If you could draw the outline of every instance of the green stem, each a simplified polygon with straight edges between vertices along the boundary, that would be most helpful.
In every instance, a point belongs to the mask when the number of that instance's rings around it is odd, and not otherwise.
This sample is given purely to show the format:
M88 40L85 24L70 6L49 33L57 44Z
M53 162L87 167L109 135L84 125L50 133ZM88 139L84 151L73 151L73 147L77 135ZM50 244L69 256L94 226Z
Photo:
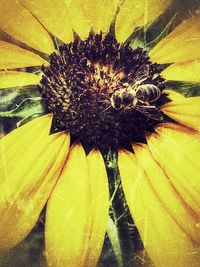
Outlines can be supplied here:
M110 191L110 217L112 218L113 224L111 228L111 221L108 228L108 235L111 241L116 257L119 266L122 267L137 266L133 264L134 246L131 237L127 213L127 207L121 183L118 166L117 157L117 151L110 148L104 157L108 175Z

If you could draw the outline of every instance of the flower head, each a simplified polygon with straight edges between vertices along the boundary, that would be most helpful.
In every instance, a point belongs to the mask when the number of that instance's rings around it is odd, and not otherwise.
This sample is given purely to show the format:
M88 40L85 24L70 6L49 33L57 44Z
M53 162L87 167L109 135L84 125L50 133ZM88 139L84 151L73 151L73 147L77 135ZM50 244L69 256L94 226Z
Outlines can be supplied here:
M1 150L0 168L2 173L0 207L1 220L0 224L1 252L5 252L23 240L34 226L41 211L47 202L45 229L46 256L49 266L96 266L102 249L109 213L109 185L110 181L109 168L115 168L105 160L113 151L118 152L118 165L125 197L132 217L143 242L144 251L156 266L174 266L178 261L178 266L197 266L199 262L199 228L200 220L199 197L199 166L198 161L200 142L199 133L200 97L186 97L172 90L179 85L187 84L188 88L198 84L199 56L198 41L200 33L198 14L190 17L181 10L181 17L171 11L177 6L177 1L84 1L31 1L21 0L16 2L3 0L0 5L2 37L0 44L1 63L0 86L6 90L11 87L15 99L19 96L19 104L2 103L0 114L8 123L21 125L3 137L0 142ZM163 17L167 22L156 38L153 36L157 21L162 22ZM5 132L10 130L4 123ZM27 91L24 97L22 87Z

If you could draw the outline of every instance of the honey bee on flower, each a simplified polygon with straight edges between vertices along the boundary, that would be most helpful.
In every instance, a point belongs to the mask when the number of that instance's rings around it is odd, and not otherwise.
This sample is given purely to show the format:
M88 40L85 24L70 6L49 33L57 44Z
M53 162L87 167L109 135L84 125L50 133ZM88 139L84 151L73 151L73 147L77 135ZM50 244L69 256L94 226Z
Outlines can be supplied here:
M28 236L32 236L31 231L37 224L41 212L45 213L44 224L44 244L40 244L47 266L56 267L152 266L159 267L187 267L200 265L200 234L199 230L200 218L200 177L199 170L200 140L199 133L200 129L199 58L200 20L198 13L198 1L160 0L91 1L21 0L0 0L0 25L1 29L0 50L0 117L1 127L0 154L1 191L0 204L0 261L11 266L17 266L12 257L11 262L5 259ZM182 91L186 92L188 97L183 96Z

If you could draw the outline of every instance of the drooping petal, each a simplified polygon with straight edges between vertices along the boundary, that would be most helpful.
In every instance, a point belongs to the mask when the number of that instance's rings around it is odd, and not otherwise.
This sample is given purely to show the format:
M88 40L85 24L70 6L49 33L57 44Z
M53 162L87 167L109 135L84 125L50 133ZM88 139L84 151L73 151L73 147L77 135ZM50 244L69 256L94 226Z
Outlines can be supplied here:
M190 61L182 63L175 63L171 65L162 72L162 77L168 80L182 81L193 82L200 82L200 74L199 76L200 70L200 60L198 59L196 60Z
M190 208L182 197L182 195L179 195L171 182L170 177L167 176L167 167L162 169L158 163L154 159L152 155L149 150L147 145L143 145L139 146L134 146L134 150L136 155L136 158L139 164L142 168L147 176L151 185L164 207L168 212L174 220L183 230L186 234L198 242L200 239L200 231L196 226L200 221L200 217L194 212ZM165 157L165 152L161 147L158 155L162 155L164 161L168 161L172 165L174 164L170 161L170 157ZM173 166L179 173L178 165L177 168ZM173 162L178 159L174 158ZM173 155L169 154L171 157Z
M11 71L1 71L0 74L0 89L12 87L19 87L29 85L34 85L39 84L41 77L32 73L23 72Z
M19 1L7 0L0 0L0 24L1 29L17 40L22 42L30 47L42 52L50 54L54 51L54 47L51 39L47 32L31 13L25 8L20 5Z
M92 203L92 215L91 213L92 218L91 231L90 240L87 255L87 266L96 266L97 261L100 256L101 251L106 231L108 218L109 205L109 201L108 180L107 175L103 159L99 151L94 150L90 152L87 158L89 170L90 179L91 183Z
M101 250L106 228L108 209L108 185L106 179L106 173L102 158L97 151L91 152L87 158L81 145L77 144L72 147L68 159L57 184L53 191L47 206L46 225L46 242L47 258L49 266L57 267L64 266L76 267L89 266L96 266Z
M200 221L200 182L199 184L200 174L199 172L200 168L199 164L200 148L200 135L193 132L186 128L182 127L178 125L169 124L164 125L156 128L157 135L151 135L148 139L148 143L154 157L162 168L164 169L168 176L175 189L186 204L191 212L191 213L195 214L198 219L197 226ZM198 232L196 235L197 241L200 241Z
M168 103L161 107L162 111L171 118L180 123L195 130L199 131L200 129L200 97L192 97L188 98L178 99Z
M190 18L182 23L173 31L165 38L155 46L149 54L152 61L156 61L159 63L171 63L175 62L182 63L186 63L190 61L195 60L200 58L199 49L200 27L200 19L198 15Z
M130 0L126 0L121 6L120 11L117 17L116 24L116 36L118 40L118 41L123 42L129 37L136 27L141 26L142 26L155 19L168 7L171 1L171 0L164 1L164 0L159 1L153 0L136 0L134 1Z
M119 165L123 188L132 216L140 234L145 248L155 266L170 266L168 267L177 266L185 267L194 266L199 260L199 255L189 236L185 233L172 217L164 206L159 197L152 186L148 176L138 163L134 155L128 152L121 151L119 155Z
M15 45L2 41L0 41L0 69L20 68L24 67L35 66L40 66L44 64L48 64L46 61L37 55L32 53L27 50L21 48Z
M2 160L0 163L1 174L3 173L0 183L0 189L1 193L0 200L0 214L1 218L0 225L0 251L3 252L14 246L26 237L36 223L37 219L47 200L53 187L56 182L69 149L69 137L64 133L59 133L49 136L49 132L51 123L51 116L48 115L34 120L15 130L3 138L0 143L0 147L2 155Z
M88 18L84 16L83 12L82 7L85 3L81 2L82 6L77 1L70 1L60 0L58 1L54 0L48 1L50 0L42 0L44 1L35 0L31 1L27 0L20 0L20 2L30 10L36 17L47 29L51 33L57 37L64 42L68 42L73 41L73 30L77 32L79 36L83 38L87 36L90 29L88 22ZM92 13L94 11L89 11Z

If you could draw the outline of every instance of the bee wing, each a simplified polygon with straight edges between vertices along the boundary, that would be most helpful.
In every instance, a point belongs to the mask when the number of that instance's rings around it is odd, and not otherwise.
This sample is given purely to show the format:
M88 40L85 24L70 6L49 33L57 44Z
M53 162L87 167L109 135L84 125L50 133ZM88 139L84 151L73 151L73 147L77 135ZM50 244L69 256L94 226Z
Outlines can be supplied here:
M146 65L142 65L136 72L135 75L136 79L135 82L140 84L141 83L146 80L149 76L150 70L150 66L145 64Z
M152 119L154 120L163 121L163 116L160 110L157 108L153 106L135 106L135 110L139 111L140 112L147 117Z

